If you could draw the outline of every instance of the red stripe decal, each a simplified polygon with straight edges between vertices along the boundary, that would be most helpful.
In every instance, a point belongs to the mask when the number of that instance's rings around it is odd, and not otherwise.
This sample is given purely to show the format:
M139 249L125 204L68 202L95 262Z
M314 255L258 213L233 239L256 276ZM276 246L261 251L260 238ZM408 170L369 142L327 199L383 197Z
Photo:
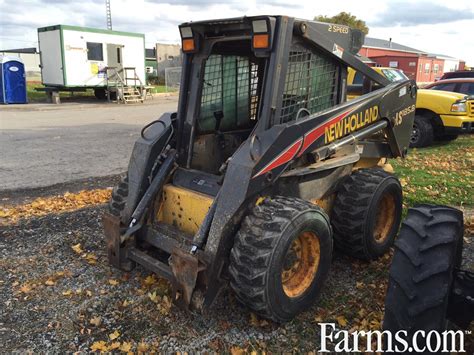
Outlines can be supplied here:
M315 128L309 132L304 135L304 141L303 146L301 150L298 155L299 158L311 144L312 144L325 133L325 128L341 120L347 116L352 110L353 109L351 109L335 117L324 124Z
M312 144L325 133L325 128L343 119L350 113L360 107L360 105L356 107L344 112L337 116L331 119L322 125L315 128L309 132L304 135L304 138L300 138L294 143L268 164L259 172L253 176L253 178L257 177L275 168L287 163L293 159L297 153L299 158L311 144Z
M254 178L259 176L263 174L292 160L298 152L302 144L302 139L300 138L272 161L267 165L259 172L254 176Z

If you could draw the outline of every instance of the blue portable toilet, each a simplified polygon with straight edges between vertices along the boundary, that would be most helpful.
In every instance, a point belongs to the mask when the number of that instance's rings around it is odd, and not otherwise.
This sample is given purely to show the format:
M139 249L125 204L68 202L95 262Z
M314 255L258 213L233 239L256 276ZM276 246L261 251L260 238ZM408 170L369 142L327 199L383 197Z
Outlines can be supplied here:
M21 58L8 56L0 56L0 103L9 104L27 103L26 80L25 70L23 62Z

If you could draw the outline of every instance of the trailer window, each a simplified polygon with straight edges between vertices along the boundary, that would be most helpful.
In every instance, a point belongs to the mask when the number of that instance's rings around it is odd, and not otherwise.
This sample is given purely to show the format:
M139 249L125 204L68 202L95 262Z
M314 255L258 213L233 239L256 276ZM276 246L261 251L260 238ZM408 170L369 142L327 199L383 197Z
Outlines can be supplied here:
M337 64L321 54L316 53L304 47L299 46L290 51L284 89L283 100L280 117L280 123L286 123L306 116L309 110L310 114L318 112L335 105L337 100L336 85Z
M117 47L117 63L120 64L121 64L121 48L119 47Z
M206 61L204 73L200 112L198 123L200 132L210 131L214 130L216 122L215 115L222 113L223 117L220 126L220 131L227 131L235 129L251 127L256 119L257 107L258 99L257 95L258 77L258 65L254 63L247 57L232 55L227 55L213 54Z
M87 43L87 59L90 60L99 61L103 61L103 47L102 43L88 42Z

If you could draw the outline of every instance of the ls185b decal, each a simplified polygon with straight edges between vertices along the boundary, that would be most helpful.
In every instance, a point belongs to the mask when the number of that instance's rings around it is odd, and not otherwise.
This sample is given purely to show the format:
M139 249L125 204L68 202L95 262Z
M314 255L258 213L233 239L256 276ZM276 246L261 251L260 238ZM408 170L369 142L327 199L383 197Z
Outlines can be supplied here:
M415 104L412 105L407 107L397 112L395 116L395 125L399 125L401 124L404 117L411 113L415 111Z

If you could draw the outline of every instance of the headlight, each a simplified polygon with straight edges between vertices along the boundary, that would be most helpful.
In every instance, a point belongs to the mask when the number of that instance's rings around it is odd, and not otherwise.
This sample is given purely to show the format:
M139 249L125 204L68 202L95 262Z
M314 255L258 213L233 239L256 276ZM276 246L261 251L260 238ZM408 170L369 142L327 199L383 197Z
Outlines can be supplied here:
M451 108L451 112L466 112L466 103L464 102L460 102L452 104Z

